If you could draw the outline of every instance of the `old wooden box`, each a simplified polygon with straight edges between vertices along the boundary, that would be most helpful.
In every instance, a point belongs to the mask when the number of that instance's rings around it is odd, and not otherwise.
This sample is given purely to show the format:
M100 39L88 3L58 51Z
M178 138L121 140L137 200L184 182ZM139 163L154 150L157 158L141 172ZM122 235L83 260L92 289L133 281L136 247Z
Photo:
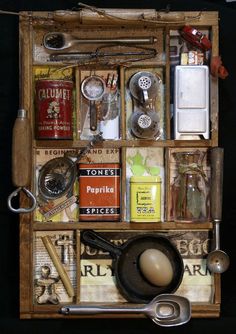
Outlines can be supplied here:
M37 207L34 212L20 215L20 318L57 318L66 317L59 312L62 305L86 303L90 304L111 302L116 306L126 301L117 290L111 268L111 257L106 253L92 250L84 246L80 238L83 229L92 229L118 244L137 234L152 233L171 237L184 260L184 279L176 293L188 297L192 305L192 317L218 317L220 313L220 274L211 275L206 266L206 258L212 236L212 222L210 218L200 223L174 221L171 211L171 185L174 178L175 168L172 153L177 150L193 151L198 150L207 152L213 147L218 146L218 79L210 75L209 80L209 97L210 123L209 139L193 136L176 140L173 133L172 109L173 105L173 81L172 72L177 58L182 52L179 31L186 24L206 33L212 44L210 52L203 52L209 67L211 57L218 56L218 12L180 12L160 13L155 10L106 9L100 13L87 8L77 12L58 11L54 12L20 12L20 63L21 95L22 107L27 111L32 133L30 167L32 174L31 181L27 186L37 197ZM81 82L91 74L101 76L105 79L118 78L118 94L113 101L104 100L103 104L108 102L114 114L112 127L105 139L96 143L81 159L81 163L93 163L118 164L120 168L120 191L119 218L114 220L97 219L83 222L79 218L79 194L78 177L74 181L73 192L70 197L71 202L64 202L69 199L62 196L56 201L43 201L38 190L38 180L41 169L49 160L64 156L65 151L75 153L87 146L94 134L89 127L89 111L93 102L86 100L81 92ZM73 135L72 139L37 138L36 82L41 79L52 80L68 80L73 82L73 115L72 119ZM128 83L133 75L141 70L154 74L158 79L157 96L153 108L158 110L159 120L158 138L147 135L147 138L138 138L131 130L130 120L133 112L133 101ZM158 172L162 179L161 222L152 222L134 223L130 221L130 192L129 177L140 171L146 175ZM76 42L68 49L56 51L46 49L43 44L44 36L51 32L61 32L80 40L93 39L102 39L101 43L91 43ZM58 277L58 273L47 250L48 241L52 245L69 278L70 283L69 290ZM42 266L50 268L55 290L53 296L42 296ZM148 44L117 44L116 40L120 38L150 38L154 39ZM67 58L69 53L86 53L88 58ZM121 314L108 317L144 317L144 315ZM28 198L22 193L21 206L28 206ZM112 97L111 87L107 85L106 90L108 98ZM51 54L63 54L56 62ZM210 166L206 162L205 172L210 174ZM105 39L115 39L114 43L108 44ZM101 104L97 103L97 113L101 112ZM115 54L104 56L106 52ZM124 52L132 54L124 56ZM109 315L96 315L102 317Z

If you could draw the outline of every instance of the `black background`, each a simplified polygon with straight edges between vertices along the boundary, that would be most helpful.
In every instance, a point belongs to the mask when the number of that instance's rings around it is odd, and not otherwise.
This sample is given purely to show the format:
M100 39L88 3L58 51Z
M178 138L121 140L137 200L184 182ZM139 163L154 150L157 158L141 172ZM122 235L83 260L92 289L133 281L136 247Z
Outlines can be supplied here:
M223 220L221 226L221 248L227 252L231 259L231 265L228 271L222 274L222 310L220 319L191 319L189 323L179 327L169 328L158 327L148 319L123 319L115 320L111 319L75 320L19 320L19 259L19 241L18 236L19 232L18 215L9 212L6 204L8 195L14 190L11 180L11 143L12 129L18 108L19 90L18 79L19 74L18 61L18 16L8 15L0 15L0 152L0 279L0 334L24 333L28 334L32 333L39 334L52 331L56 334L64 333L68 334L77 333L125 333L133 334L156 333L215 333L234 333L236 326L236 275L235 271L236 235L235 221L236 209L235 201L236 197L236 149L235 145L236 125L236 3L228 3L224 1L155 1L151 0L141 1L115 1L91 1L85 3L99 7L116 8L153 8L158 10L166 8L169 4L171 10L183 11L194 10L199 10L219 11L220 21L219 20L220 32L219 40L220 52L224 64L229 72L229 77L224 80L219 80L219 107L220 112L219 135L219 145L225 149L224 172L223 213ZM12 1L8 0L4 1L0 0L0 9L9 11L18 12L22 10L37 10L41 11L78 8L78 2L69 0L65 1L58 0Z

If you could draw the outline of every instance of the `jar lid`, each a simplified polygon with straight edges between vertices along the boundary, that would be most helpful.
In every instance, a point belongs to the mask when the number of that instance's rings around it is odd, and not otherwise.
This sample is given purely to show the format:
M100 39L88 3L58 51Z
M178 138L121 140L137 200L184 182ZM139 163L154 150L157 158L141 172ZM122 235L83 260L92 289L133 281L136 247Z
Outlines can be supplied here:
M161 177L159 176L131 176L130 181L132 183L139 182L141 182L146 183L144 182L151 183L149 182L154 183L161 182Z

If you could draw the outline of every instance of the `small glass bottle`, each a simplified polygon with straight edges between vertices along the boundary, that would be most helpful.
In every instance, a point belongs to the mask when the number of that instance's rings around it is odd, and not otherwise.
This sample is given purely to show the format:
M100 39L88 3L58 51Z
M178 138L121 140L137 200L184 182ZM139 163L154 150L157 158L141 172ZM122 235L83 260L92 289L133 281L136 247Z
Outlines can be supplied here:
M210 206L209 199L209 183L206 175L203 170L202 161L206 153L198 150L193 152L177 152L173 154L177 164L177 169L178 173L171 187L173 216L175 222L201 222L209 219Z

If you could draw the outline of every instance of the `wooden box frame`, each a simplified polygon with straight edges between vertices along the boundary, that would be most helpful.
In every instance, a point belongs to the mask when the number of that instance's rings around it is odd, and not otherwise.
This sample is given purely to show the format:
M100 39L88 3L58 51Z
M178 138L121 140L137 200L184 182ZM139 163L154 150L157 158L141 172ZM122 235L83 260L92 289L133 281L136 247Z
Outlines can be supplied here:
M37 148L74 148L86 146L87 142L75 137L73 141L63 140L36 140L34 134L34 95L32 71L35 65L33 58L33 47L35 35L39 29L49 30L82 29L89 32L92 26L96 25L107 33L105 37L109 37L112 31L132 31L141 31L142 29L163 31L163 44L165 48L165 60L159 58L157 64L164 68L166 83L165 106L166 128L166 139L154 141L146 140L125 140L125 117L121 116L121 139L114 141L106 141L99 145L104 148L121 148L121 157L125 157L124 151L128 147L160 147L164 148L185 147L198 147L209 148L218 146L218 79L210 76L210 85L211 134L209 140L171 140L170 121L170 72L169 47L170 31L179 28L185 24L192 25L201 29L209 28L212 45L211 57L218 56L218 12L184 12L178 13L172 12L168 15L160 18L158 12L151 10L144 11L148 21L140 22L138 18L141 10L131 10L125 9L117 12L128 17L126 24L119 20L110 20L97 14L86 10L81 12L81 21L66 22L61 19L57 20L57 13L35 12L31 13L25 12L20 12L20 38L21 82L23 82L21 94L22 105L28 112L33 134L32 146L33 150ZM47 223L34 222L32 214L20 214L20 315L21 319L38 318L59 318L64 317L59 311L58 305L33 305L33 236L35 231L49 231L68 230L79 231L84 228L84 224L80 222L66 224L62 223ZM168 222L140 224L121 221L117 223L108 223L102 222L94 224L93 222L86 223L86 229L107 230L147 230L152 231L177 230L189 230L189 224ZM214 302L210 304L192 304L192 317L218 317L220 313L221 294L220 275L214 274ZM191 223L191 230L205 229L211 231L212 227L212 222L205 222L200 224ZM125 111L124 91L121 87L121 112L123 116ZM21 197L21 205L28 205L28 200L24 194ZM124 80L124 68L120 67L120 81ZM126 315L122 314L122 318L127 317L145 317L142 315ZM125 174L123 172L122 187L125 187ZM34 192L34 176L30 188ZM77 246L81 243L77 233ZM96 317L108 317L103 315L97 315ZM34 166L32 161L32 170L34 174ZM118 314L109 317L120 317ZM153 22L153 12L156 16ZM126 201L123 195L122 202ZM79 259L76 264L79 268ZM129 15L132 20L129 22Z

